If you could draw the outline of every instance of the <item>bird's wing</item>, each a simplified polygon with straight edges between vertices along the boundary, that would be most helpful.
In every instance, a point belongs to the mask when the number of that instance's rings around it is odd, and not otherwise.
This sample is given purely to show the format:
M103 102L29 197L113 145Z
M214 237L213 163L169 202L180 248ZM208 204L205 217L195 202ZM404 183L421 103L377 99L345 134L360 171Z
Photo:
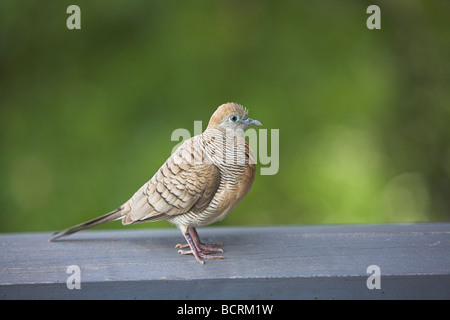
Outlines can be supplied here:
M220 182L220 173L217 167L209 162L205 156L196 136L186 141L169 158L152 178L138 190L134 196L128 201L129 211L123 219L123 224L128 224L146 221L155 221L164 219L191 211L195 213L203 211L208 205L215 194Z

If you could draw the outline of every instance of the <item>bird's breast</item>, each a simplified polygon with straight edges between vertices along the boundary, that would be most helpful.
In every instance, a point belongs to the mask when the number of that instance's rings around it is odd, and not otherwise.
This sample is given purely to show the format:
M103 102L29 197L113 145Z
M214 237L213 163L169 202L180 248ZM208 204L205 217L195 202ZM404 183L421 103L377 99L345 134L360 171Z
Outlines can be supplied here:
M220 172L220 184L215 194L207 208L202 212L198 214L197 225L207 225L221 220L242 201L250 189L254 181L256 168L255 167L252 151L248 143L243 136L230 138L216 135L214 138L209 137L209 143L204 144L205 151L212 164L216 165Z

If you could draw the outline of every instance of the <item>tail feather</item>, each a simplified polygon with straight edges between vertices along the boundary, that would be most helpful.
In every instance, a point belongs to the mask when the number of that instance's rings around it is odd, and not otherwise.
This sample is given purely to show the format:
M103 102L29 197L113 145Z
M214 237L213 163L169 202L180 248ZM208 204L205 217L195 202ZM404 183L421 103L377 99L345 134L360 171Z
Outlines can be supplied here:
M58 232L55 232L49 240L51 242L62 237L70 235L77 232L103 224L109 222L120 219L123 215L123 211L124 207L122 206L115 210L102 216L96 218L80 224L74 226Z

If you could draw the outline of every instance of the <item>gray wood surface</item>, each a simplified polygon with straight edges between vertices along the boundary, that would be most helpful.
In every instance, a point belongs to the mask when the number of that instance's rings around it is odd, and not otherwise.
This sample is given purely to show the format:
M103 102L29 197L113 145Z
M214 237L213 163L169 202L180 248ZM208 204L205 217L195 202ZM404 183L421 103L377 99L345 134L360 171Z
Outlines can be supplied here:
M432 223L427 224L355 225L268 227L212 227L199 229L199 234L204 242L223 242L226 260L206 260L205 265L201 265L191 256L178 255L174 244L185 242L177 229L154 230L84 231L56 242L48 243L49 233L0 234L0 299L450 299L450 223ZM67 271L69 265L80 266L81 289L67 289L66 281L70 275ZM379 265L381 289L368 289L366 282L369 276L366 269L370 265Z

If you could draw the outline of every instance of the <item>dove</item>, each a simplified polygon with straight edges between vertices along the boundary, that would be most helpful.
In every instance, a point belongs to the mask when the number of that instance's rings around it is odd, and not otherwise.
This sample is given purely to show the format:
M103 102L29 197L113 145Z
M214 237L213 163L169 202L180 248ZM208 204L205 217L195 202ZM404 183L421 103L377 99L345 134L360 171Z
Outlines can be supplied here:
M147 183L143 185L131 198L118 208L104 215L53 234L50 242L65 236L112 221L121 220L123 225L129 225L137 223L165 220L176 226L182 233L187 243L175 245L181 255L192 254L199 263L204 264L203 259L225 259L216 253L222 253L221 243L205 244L200 241L196 228L212 224L225 218L246 196L254 182L256 167L253 153L244 136L244 130L251 125L261 126L261 123L248 117L248 110L239 104L230 102L219 106L210 118L207 128L202 133L184 141L171 155Z

